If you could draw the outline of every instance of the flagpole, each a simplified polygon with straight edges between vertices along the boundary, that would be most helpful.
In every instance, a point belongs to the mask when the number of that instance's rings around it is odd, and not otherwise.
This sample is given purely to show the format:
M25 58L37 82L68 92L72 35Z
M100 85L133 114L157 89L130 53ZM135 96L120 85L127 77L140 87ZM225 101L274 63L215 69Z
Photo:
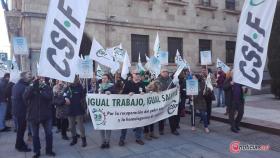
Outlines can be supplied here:
M191 99L192 97L192 102L191 100L192 104L192 114L193 120L192 121L192 125L195 125L195 114L194 101L194 96L192 95Z

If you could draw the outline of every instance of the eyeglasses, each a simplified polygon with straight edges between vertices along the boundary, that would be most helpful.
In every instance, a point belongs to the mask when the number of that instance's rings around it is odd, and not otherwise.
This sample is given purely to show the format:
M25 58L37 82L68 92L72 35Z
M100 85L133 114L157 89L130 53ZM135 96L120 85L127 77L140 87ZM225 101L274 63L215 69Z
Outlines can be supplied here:
M139 75L140 75L140 73L134 73L132 74Z

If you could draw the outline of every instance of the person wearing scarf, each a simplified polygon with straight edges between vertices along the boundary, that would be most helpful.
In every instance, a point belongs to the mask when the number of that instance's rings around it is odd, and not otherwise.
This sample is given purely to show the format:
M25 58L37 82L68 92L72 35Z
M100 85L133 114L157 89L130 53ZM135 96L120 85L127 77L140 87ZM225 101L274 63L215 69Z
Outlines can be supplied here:
M115 94L114 85L114 84L110 82L110 76L108 74L104 74L102 77L102 81L99 86L98 93L101 94L105 94L109 95L111 94ZM102 130L100 131L101 135L102 141L101 149L110 148L109 141L110 143L111 131L112 130Z

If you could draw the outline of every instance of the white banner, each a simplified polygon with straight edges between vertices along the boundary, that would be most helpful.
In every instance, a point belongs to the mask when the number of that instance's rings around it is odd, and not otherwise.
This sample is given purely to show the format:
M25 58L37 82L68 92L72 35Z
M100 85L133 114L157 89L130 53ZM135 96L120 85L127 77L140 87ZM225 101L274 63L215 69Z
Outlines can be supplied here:
M200 53L201 65L208 65L212 64L212 60L211 51L201 51Z
M28 55L29 49L27 43L27 41L25 37L15 37L11 38L13 39L13 46L14 54L17 55Z
M263 71L265 66L267 55L268 44L270 36L277 0L245 0L240 19L236 47L234 65L234 70L233 81L256 89L261 89L261 84L263 76Z
M77 64L80 46L82 37L89 4L89 0L78 1L80 2L78 4L76 0L51 0L49 6L43 38L40 56L39 67L38 75L68 82L73 82L75 75L77 72Z
M78 61L78 66L77 64L78 69L78 73L76 74L78 74L80 78L92 78L93 76L93 61L91 59L90 60L88 56L85 56L85 59L81 59L81 57Z
M142 94L126 95L121 95L113 94L109 95L103 94L87 94L87 103L88 107L93 123L94 129L101 130L111 130L133 128L137 127L141 127L152 124L159 121L174 115L177 115L178 110L179 98L179 92L177 88L172 89L158 93L148 93L141 95Z
M186 80L186 85L187 95L198 95L198 80L196 79L188 79L190 80Z

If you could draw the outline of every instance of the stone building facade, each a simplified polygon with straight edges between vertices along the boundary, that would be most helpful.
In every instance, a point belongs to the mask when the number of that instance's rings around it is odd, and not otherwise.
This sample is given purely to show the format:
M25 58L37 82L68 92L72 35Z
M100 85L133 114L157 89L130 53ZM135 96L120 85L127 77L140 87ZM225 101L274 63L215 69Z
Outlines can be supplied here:
M95 37L104 47L111 47L122 43L123 48L127 49L133 62L137 61L139 51L144 62L144 54L152 55L153 46L157 32L159 33L160 45L162 50L169 51L170 59L170 66L174 67L174 56L178 48L184 57L195 71L199 69L199 50L212 50L213 68L216 62L216 57L232 65L239 19L244 0L90 0L90 2L85 29L85 31L91 38ZM44 28L46 15L48 8L49 0L13 0L13 9L20 18L20 26L18 26L18 30L13 33L9 32L11 37L15 34L26 37L30 50L30 56L21 57L23 69L28 69L35 70L37 61L38 61Z

